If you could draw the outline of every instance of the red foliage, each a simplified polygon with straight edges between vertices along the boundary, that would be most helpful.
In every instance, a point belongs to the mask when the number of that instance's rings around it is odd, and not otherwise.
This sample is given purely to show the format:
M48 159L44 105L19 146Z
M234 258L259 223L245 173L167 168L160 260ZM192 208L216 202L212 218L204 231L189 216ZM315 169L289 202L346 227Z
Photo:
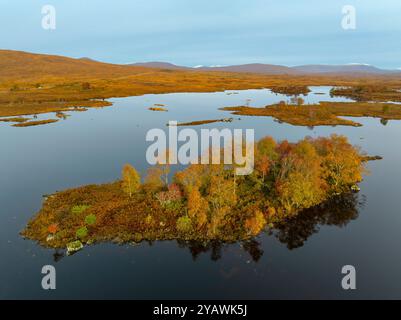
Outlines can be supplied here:
M172 184L170 184L168 188L169 192L170 193L171 193L176 200L179 200L183 197L181 189L179 185L175 183Z
M48 232L51 234L56 234L58 231L58 225L56 224L51 224L48 228Z

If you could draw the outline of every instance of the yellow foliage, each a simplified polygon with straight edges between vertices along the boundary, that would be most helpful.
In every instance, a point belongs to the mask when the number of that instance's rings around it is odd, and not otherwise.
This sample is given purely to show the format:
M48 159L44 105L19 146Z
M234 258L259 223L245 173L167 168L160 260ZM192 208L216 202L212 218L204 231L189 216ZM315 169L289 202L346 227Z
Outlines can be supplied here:
M251 235L255 236L257 235L262 231L266 224L266 220L262 212L258 210L259 211L256 211L253 217L249 218L245 221L245 228L248 230Z
M140 185L140 176L138 172L137 172L135 168L128 164L127 164L123 167L122 176L122 187L125 193L126 193L131 197L133 193L135 193L138 189Z

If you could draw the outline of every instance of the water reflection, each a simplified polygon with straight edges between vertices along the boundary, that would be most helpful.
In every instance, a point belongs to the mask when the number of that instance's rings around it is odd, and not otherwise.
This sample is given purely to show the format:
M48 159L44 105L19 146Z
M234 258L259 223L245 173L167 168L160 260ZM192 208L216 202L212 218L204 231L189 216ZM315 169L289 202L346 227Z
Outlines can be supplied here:
M319 232L319 228L324 225L341 227L345 227L349 222L358 218L359 212L363 207L366 202L366 197L362 195L359 198L358 194L351 193L345 195L339 196L332 199L319 206L305 210L297 216L278 224L273 232L273 234L280 242L285 244L289 250L292 250L303 246L310 236Z
M188 248L191 254L194 261L196 261L200 254L205 253L210 253L210 259L213 261L219 261L222 257L222 253L226 247L227 248L234 244L219 242L221 241L212 241L207 243L203 243L195 241L185 242L187 241L177 241L179 248ZM248 253L254 262L258 262L263 255L264 251L261 247L261 243L254 239L247 241L241 241L241 247L244 251Z
M63 258L65 257L65 252L62 250L56 249L53 254L53 260L54 262L58 262Z
M269 231L269 235L276 237L282 243L286 245L289 250L297 249L305 245L306 241L314 234L318 233L321 226L336 226L341 228L346 226L350 222L357 219L359 215L359 211L363 208L366 202L366 196L355 193L350 193L344 195L338 196L318 206L303 211L293 218L289 218L275 225L275 228ZM201 254L210 254L210 261L217 261L221 259L224 251L235 244L218 241L213 241L205 242L177 240L177 244L179 248L187 248L195 262ZM239 243L242 250L256 263L260 260L264 253L261 243L256 238L245 241ZM57 262L66 256L64 250L54 250L53 257L54 262ZM154 242L148 241L147 245L152 246Z
M276 225L270 234L274 236L282 243L286 244L287 248L291 250L304 246L309 237L319 232L320 226L336 226L341 228L346 226L350 222L358 218L359 212L364 206L366 202L366 197L355 193L351 193L335 197L319 206L305 210L297 215L296 217L290 218ZM231 244L214 241L206 243L178 241L179 248L188 248L195 262L201 253L210 253L210 260L215 261L221 259L224 248L228 248ZM255 239L241 242L241 247L243 251L247 252L254 262L259 262L264 253L261 243Z

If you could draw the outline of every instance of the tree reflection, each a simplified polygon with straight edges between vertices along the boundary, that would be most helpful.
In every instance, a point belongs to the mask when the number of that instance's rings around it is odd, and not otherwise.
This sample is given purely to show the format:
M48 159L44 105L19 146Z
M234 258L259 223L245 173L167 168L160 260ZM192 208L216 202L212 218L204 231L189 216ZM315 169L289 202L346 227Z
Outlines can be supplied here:
M351 193L336 197L326 202L320 206L305 210L296 216L278 224L273 232L279 241L286 244L288 249L292 250L303 246L309 237L319 231L320 226L324 225L342 227L346 226L349 222L358 218L359 213L359 209L363 207L367 199L363 195L360 200L357 193Z
M274 235L280 242L286 244L287 248L291 250L302 247L311 235L319 232L321 226L325 225L330 226L345 227L349 222L358 218L359 211L364 205L367 199L363 196L359 197L357 193L350 193L333 198L321 205L303 211L296 216L288 219L276 225L274 229L270 231L270 235ZM188 248L195 262L202 253L210 253L210 260L216 261L222 258L224 250L230 246L234 246L234 243L225 243L218 241L203 242L189 241L177 241L180 248ZM261 243L255 239L240 242L242 250L248 253L254 262L258 262L264 254Z
M65 252L61 250L57 249L56 249L53 254L53 258L54 262L58 262L63 258L65 257Z
M177 241L180 248L188 248L195 262L202 253L210 253L210 259L213 261L217 261L221 259L223 250L229 247L234 245L234 243L224 243L220 241L213 241L202 243L203 242L191 241L187 242L181 241ZM250 240L241 242L241 248L250 255L253 261L258 262L263 255L263 251L261 248L261 243L254 239Z
M223 247L229 245L218 241L202 242L194 241L182 241L178 240L177 242L180 248L188 248L191 254L194 261L198 258L201 253L205 253L210 252L210 257L212 261L216 261L220 259L222 255L221 251Z
M268 234L274 236L282 243L286 244L287 248L291 250L302 247L311 235L319 232L320 227L325 225L330 226L345 227L349 222L358 218L359 212L366 202L365 196L360 196L356 193L350 193L335 197L319 206L308 209L301 212L296 216L285 220L275 225L274 229L270 230ZM221 259L224 251L227 251L231 247L238 247L239 243L241 250L247 253L245 259L249 259L248 254L255 263L259 262L264 253L261 243L254 238L249 240L229 243L215 240L206 242L177 240L179 248L188 248L195 262L202 253L209 254L212 261L217 261ZM60 261L65 255L64 250L55 250L53 254L54 263ZM149 246L153 245L153 241L147 241Z

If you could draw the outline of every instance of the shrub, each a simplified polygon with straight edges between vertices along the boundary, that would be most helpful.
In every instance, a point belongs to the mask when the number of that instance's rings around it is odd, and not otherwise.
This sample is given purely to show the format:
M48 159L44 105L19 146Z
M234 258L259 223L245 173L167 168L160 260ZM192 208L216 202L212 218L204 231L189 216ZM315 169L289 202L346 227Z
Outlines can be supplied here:
M88 205L76 205L72 207L71 212L73 214L80 214L87 210L90 206Z
M18 85L16 84L14 84L10 89L11 93L13 91L18 91L20 89Z
M49 233L54 235L55 234L58 232L58 225L56 224L52 224L48 227L48 231Z
M93 214L89 214L91 215L87 215L85 219L85 224L90 225L94 225L96 222L96 216Z
M91 89L91 84L89 82L85 82L83 83L82 84L82 90L87 90Z
M77 238L81 239L85 238L88 234L88 230L86 226L79 228L76 232L76 234Z
M276 214L277 213L275 208L274 207L270 207L268 208L266 213L267 217L271 218L275 216Z
M160 193L156 194L156 198L160 203L163 206L167 205L173 202L177 202L181 201L182 197L182 195L180 191L174 190L170 190L168 191L158 192Z
M145 219L145 223L150 226L151 225L153 224L154 220L152 216L150 215L148 215Z
M137 232L138 233L134 233L133 237L133 241L137 243L141 242L143 240L143 236L142 234Z
M259 211L256 211L255 215L252 217L246 220L245 225L246 228L251 235L255 236L259 234L262 231L266 224L266 219L265 219L263 214Z
M287 105L287 102L283 100L282 100L277 104L282 107L283 107Z
M182 233L189 233L192 229L192 224L190 218L187 216L183 216L185 217L180 217L177 221L176 226L177 230Z

